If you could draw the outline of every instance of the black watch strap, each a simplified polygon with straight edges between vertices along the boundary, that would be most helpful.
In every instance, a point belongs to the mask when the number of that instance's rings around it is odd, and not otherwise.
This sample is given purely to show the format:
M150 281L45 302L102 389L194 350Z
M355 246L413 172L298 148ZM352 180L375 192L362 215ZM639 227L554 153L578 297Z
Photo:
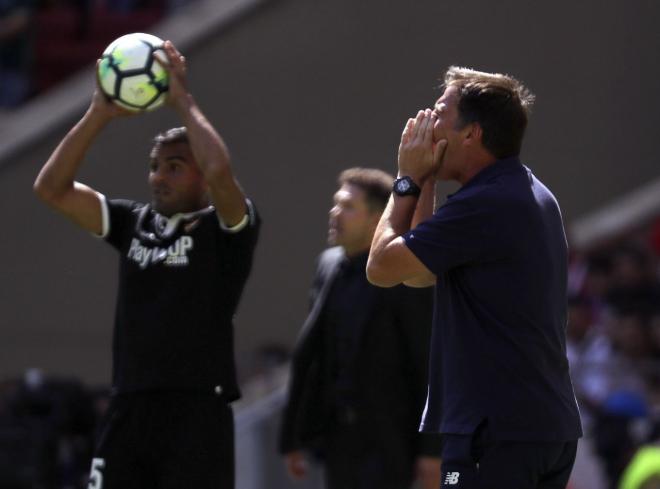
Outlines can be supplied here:
M421 191L420 187L413 181L411 177L407 176L403 176L398 178L394 181L392 189L393 193L399 196L412 196L417 197L420 195Z

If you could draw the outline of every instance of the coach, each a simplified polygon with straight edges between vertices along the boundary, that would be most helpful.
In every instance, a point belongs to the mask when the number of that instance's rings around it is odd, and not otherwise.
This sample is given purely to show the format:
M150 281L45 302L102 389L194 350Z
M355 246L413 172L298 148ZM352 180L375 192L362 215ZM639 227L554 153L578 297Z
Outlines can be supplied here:
M383 288L403 283L413 286L436 286L429 393L422 429L444 433L442 487L469 488L564 489L570 475L581 430L579 414L571 384L565 350L567 247L559 206L551 193L518 158L533 96L515 78L450 66L446 74L444 92L433 109L422 110L407 123L402 135L398 160L399 177L394 183L393 194L376 230L367 267L368 279ZM411 230L411 219L421 192L433 192L435 180L456 180L462 187L427 219Z

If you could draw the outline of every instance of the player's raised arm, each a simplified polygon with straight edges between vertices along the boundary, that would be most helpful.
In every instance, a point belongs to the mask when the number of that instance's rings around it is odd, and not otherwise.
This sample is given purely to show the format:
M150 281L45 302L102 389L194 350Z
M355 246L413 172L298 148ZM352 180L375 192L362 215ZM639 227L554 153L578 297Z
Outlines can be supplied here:
M164 47L169 63L166 67L169 73L169 87L168 102L178 113L187 129L188 138L195 159L200 168L209 187L210 195L219 217L224 224L231 227L240 223L246 215L245 197L232 172L229 153L223 140L202 112L194 100L187 87L185 58L179 53L170 41L166 41Z
M66 135L53 152L39 173L33 187L40 199L70 219L84 229L97 234L102 234L102 225L101 205L95 190L74 180L88 149L108 122L115 117L129 113L110 103L97 87L94 92L90 106L82 118Z

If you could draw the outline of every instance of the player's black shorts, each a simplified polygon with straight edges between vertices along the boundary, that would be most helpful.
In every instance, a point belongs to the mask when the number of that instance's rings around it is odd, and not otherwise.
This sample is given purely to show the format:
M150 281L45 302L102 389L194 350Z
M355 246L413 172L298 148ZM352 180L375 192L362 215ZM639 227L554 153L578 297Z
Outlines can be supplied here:
M565 489L574 464L578 441L558 442L524 442L491 440L486 426L482 425L473 435L460 435L444 434L442 456L442 489Z
M116 396L112 399L92 462L89 489L234 489L234 438L233 415L231 408L221 397L212 394L171 392L158 392Z

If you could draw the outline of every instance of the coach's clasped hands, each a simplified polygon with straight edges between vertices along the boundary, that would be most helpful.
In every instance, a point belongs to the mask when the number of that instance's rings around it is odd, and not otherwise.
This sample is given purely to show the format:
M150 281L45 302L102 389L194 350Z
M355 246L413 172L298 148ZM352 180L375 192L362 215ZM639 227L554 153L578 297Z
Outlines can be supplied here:
M434 143L433 136L434 126L438 116L430 109L419 111L416 117L408 120L402 134L399 148L398 161L399 174L409 176L421 187L427 179L437 171L445 151L447 143L447 139L442 139Z

